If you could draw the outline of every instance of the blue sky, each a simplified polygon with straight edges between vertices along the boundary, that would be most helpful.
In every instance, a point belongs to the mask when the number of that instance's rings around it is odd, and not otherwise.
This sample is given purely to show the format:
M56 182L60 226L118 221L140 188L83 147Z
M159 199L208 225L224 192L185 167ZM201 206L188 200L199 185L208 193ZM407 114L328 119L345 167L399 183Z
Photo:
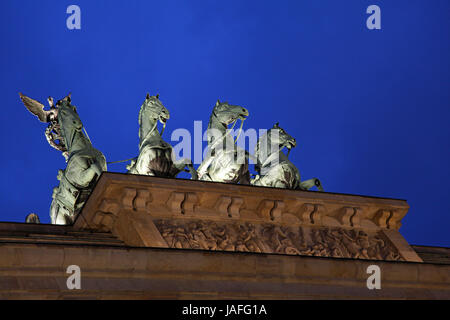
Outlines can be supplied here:
M45 126L28 113L19 100L18 91L44 102L49 94L58 99L71 92L73 101L94 144L111 161L134 157L138 152L138 112L147 92L160 94L160 98L171 114L164 136L168 141L172 131L178 128L193 130L194 120L202 120L205 127L216 99L244 106L251 112L245 128L269 128L276 122L297 139L298 145L289 155L305 179L320 177L326 191L406 199L411 207L400 231L411 244L450 246L450 207L448 182L450 178L450 64L449 29L450 5L449 0L369 1L357 0L233 1L190 0L176 1L144 1L82 0L66 1L2 0L0 4L0 36L2 47L0 54L0 96L2 100L1 145L0 221L23 221L28 213L35 212L48 224L52 189L57 183L57 169L65 167L64 158L48 145L44 136ZM366 8L373 3L381 8L382 30L366 29ZM71 3L81 7L81 30L68 30L66 9ZM125 165L109 165L109 171L125 172Z

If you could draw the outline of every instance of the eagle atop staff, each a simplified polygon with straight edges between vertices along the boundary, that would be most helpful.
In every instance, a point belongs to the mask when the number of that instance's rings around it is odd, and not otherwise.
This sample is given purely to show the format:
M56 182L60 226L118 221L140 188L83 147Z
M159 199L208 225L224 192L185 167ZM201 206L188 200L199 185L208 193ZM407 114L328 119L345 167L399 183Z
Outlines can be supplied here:
M59 151L61 151L67 162L68 159L68 154L67 150L66 145L62 136L60 126L58 122L58 106L59 100L55 106L53 97L48 97L47 99L50 109L46 111L44 105L38 101L27 96L19 92L20 98L27 109L38 118L41 122L45 123L49 123L49 125L45 131L45 135L48 142L52 147ZM64 99L70 100L71 93Z

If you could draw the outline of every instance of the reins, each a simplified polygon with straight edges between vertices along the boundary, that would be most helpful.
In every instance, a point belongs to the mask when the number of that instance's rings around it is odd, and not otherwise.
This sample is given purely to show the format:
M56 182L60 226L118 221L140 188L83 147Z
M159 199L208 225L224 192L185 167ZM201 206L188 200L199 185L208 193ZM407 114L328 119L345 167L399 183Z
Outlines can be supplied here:
M154 125L150 131L145 135L144 140L143 138L141 143L140 141L139 148L141 148L142 144L153 132L157 126L158 122L158 120L156 120ZM133 157L135 158L130 158L125 160L121 160L117 161L107 162L107 164L114 164L126 162L134 160L135 160L139 157ZM163 127L160 133L160 135L161 137L163 133L166 125L166 122L164 122L163 125Z

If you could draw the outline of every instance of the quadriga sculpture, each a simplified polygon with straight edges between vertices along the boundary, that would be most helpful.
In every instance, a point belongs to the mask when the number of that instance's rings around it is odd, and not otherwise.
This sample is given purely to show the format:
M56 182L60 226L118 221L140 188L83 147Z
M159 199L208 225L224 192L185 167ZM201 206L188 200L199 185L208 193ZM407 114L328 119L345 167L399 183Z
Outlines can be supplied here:
M191 160L187 159L182 159L174 162L173 147L162 139L162 135L167 121L170 117L169 111L167 110L159 99L159 95L153 96L147 94L146 98L140 109L139 116L139 136L140 140L139 147L140 152L138 157L131 162L127 167L128 173L164 177L175 177L187 167L192 179L197 180L197 173L192 164ZM157 126L159 120L163 125L163 129L159 132Z
M255 178L250 181L252 185L282 188L308 190L315 186L319 191L323 191L321 183L319 179L315 178L301 182L300 177L300 173L293 163L289 161L288 156L291 149L296 146L296 140L276 123L275 125L262 136L260 138L255 149L255 155L258 161L255 165L255 169L258 173ZM285 146L288 150L287 156L282 150Z
M229 124L235 124L238 119L244 121L249 114L248 110L240 106L235 105L231 105L226 102L222 103L218 100L211 114L207 132L208 152L207 156L197 170L200 180L233 183L249 184L250 180L250 174L248 168L248 155L246 151L238 148L233 140L233 138L227 131Z
M50 110L44 110L44 106L39 102L24 95L20 94L21 99L29 111L38 117L41 122L50 123L45 133L48 141L50 145L63 153L67 163L65 170L59 170L57 179L60 180L59 186L53 189L53 199L50 210L51 223L56 224L72 224L85 203L95 184L102 172L107 170L106 161L104 155L98 150L93 147L90 140L83 132L83 125L76 111L76 107L71 104L71 99L70 94L55 104L53 102L53 98L49 97Z

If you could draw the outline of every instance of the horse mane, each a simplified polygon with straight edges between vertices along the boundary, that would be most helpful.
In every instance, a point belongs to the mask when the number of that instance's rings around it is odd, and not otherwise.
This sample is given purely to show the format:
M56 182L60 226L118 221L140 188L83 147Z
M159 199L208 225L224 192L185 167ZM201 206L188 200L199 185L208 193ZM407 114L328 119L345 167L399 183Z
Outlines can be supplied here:
M152 100L156 99L152 96L150 96L150 99L146 99L142 104L140 109L138 117L139 125L139 139L141 139L142 133L141 135L142 127L143 114L146 110L147 105L148 107L148 101L154 99Z

